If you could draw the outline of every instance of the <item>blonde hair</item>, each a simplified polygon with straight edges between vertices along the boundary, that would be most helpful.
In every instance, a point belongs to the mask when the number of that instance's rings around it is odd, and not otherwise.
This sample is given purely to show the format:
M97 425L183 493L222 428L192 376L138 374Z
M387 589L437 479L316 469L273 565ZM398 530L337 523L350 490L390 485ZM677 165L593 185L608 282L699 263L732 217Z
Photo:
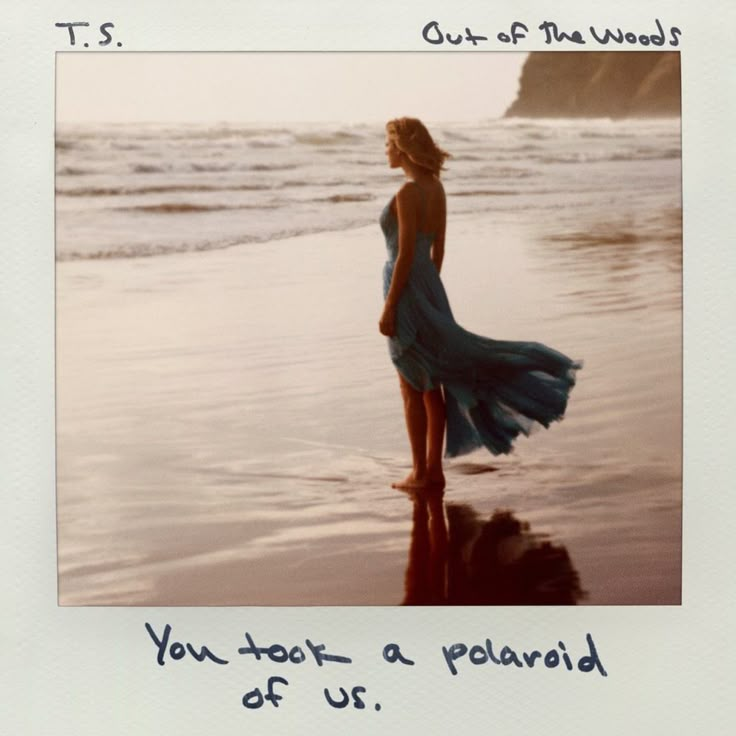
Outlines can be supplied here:
M415 164L430 171L437 176L443 168L444 161L451 156L436 144L427 129L421 121L415 118L403 117L389 121L386 125L386 129L389 140L393 142L397 148Z

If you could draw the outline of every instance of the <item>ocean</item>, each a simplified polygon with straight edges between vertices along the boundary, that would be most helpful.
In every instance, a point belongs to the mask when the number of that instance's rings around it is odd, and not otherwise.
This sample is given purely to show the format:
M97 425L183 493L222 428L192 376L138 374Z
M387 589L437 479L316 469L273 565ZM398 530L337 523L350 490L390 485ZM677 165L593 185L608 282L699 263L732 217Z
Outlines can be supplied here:
M280 126L115 125L59 127L56 144L57 259L133 257L216 249L312 233L348 230L374 222L376 214L395 187L395 176L385 168L382 127L315 124L285 127ZM482 213L525 220L559 214L575 219L603 207L669 216L680 207L679 190L672 191L673 177L678 177L680 158L680 120L582 121L503 119L474 124L435 125L435 136L452 155L445 178L452 214Z

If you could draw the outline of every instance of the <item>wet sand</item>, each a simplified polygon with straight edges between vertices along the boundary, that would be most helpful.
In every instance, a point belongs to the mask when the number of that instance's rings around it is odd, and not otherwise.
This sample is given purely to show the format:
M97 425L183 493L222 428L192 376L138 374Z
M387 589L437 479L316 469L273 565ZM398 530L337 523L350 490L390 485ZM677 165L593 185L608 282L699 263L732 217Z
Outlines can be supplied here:
M59 599L62 605L396 605L404 600L408 557L417 517L410 497L389 487L407 472L409 455L396 377L377 327L381 306L382 237L378 227L306 236L215 251L149 258L70 261L57 264L57 424ZM507 509L567 550L590 604L677 604L680 600L681 524L681 258L678 213L666 213L655 224L606 220L581 225L552 213L546 222L528 223L474 215L451 219L443 277L456 318L465 328L499 339L537 339L585 362L564 421L519 442L513 455L495 458L483 450L448 463L445 505L470 507L484 521L497 509Z

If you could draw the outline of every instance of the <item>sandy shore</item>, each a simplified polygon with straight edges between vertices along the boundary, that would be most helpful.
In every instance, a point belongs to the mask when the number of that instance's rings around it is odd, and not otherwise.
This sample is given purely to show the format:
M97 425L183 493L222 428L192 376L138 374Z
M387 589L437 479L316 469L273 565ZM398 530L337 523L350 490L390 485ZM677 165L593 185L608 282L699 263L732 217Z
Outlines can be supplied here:
M176 605L390 605L402 602L412 526L412 504L389 484L405 472L409 459L396 377L377 327L381 306L380 272L385 255L378 226L208 252L139 259L61 262L57 268L57 388L59 589L61 604ZM468 329L497 338L539 340L586 361L564 422L521 441L513 455L495 459L483 451L450 463L445 503L467 505L483 518L504 507L566 547L591 603L678 603L680 595L680 439L681 433L679 276L664 248L617 251L609 244L604 258L550 244L532 227L468 216L453 220L443 275L457 320Z

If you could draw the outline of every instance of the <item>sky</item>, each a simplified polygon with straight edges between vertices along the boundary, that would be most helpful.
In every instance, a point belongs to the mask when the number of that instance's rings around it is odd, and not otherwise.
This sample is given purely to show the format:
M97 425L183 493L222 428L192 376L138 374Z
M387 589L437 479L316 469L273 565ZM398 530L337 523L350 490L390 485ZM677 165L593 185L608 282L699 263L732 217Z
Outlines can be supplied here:
M57 120L61 123L107 122L299 122L381 123L391 118L407 115L430 121L462 122L502 116L515 97L525 52L444 52L276 52L214 53L204 52L112 53L67 52L57 54L56 101Z

